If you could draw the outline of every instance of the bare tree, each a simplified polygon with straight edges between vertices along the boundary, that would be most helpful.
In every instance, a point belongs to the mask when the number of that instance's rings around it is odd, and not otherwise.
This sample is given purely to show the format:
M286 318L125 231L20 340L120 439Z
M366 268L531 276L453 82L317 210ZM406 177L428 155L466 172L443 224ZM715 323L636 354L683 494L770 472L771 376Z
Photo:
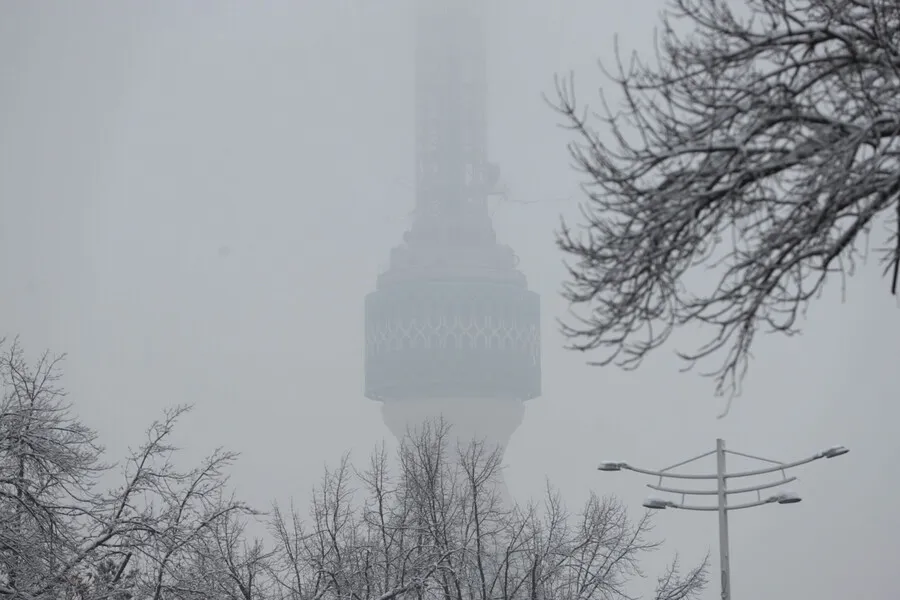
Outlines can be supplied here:
M45 355L30 366L17 342L0 356L0 596L16 600L376 600L406 599L503 600L531 599L576 600L626 598L625 587L637 575L640 556L658 547L648 539L648 517L631 523L621 505L611 499L591 498L580 515L570 516L551 489L543 506L508 507L497 492L501 456L478 443L456 448L446 424L430 424L408 438L400 449L398 467L392 470L384 447L374 453L366 470L356 471L347 459L327 473L313 493L308 523L293 508L286 515L276 507L270 520L273 542L269 550L246 536L247 519L261 516L227 494L227 470L235 455L219 450L193 469L177 469L170 437L185 408L176 408L148 429L146 439L121 466L122 485L102 492L98 478L116 474L115 468L100 462L103 452L93 431L73 416L59 383L58 359ZM685 600L695 597L706 583L706 562L680 577L674 563L659 583L657 600Z
M584 230L580 233L564 224L557 242L573 258L566 293L576 314L563 327L574 349L601 352L597 363L635 367L679 326L695 323L709 327L708 342L680 355L690 366L714 356L716 391L734 396L747 369L753 339L759 328L790 335L798 330L798 320L832 274L843 282L868 255L871 232L894 294L898 284L900 192L900 3L890 0L672 0L659 37L657 60L652 64L633 58L608 75L625 98L621 106L595 115L602 128L592 129L590 114L577 106L571 79L558 81L558 109L577 136L569 151L585 179ZM705 289L691 276L703 266L713 273L713 283ZM749 14L740 17L729 7L737 3ZM683 37L674 33L682 24L693 30Z
M115 473L112 467L100 462L103 450L96 442L96 433L75 418L59 384L59 358L44 354L34 365L30 365L17 341L0 356L0 511L0 595L18 600L71 599L87 600L172 597L173 582L179 581L178 567L194 550L192 544L220 521L246 508L224 495L225 470L234 456L218 451L197 468L181 471L170 462L175 449L168 442L177 419L187 408L176 408L148 430L147 440L129 457L122 470L123 485L109 491L98 490L98 477Z
M202 532L191 546L191 550L173 573L173 580L169 586L173 597L199 600L213 597L225 600L254 600L271 598L270 557L263 549L262 543L259 539L248 542L245 533L247 522L241 514L229 514Z
M399 453L399 468L393 474L383 447L374 453L366 470L356 472L345 459L336 470L328 472L313 495L310 524L306 527L294 509L288 517L276 509L273 525L276 541L269 567L274 586L272 597L285 600L388 600L392 599L495 600L536 599L571 600L627 598L626 587L639 574L639 558L659 545L648 540L649 516L632 523L617 500L592 497L579 515L570 515L551 488L544 503L523 508L505 506L496 490L500 464L499 455L478 443L454 449L446 425L435 423L408 437ZM657 600L681 600L695 597L706 583L706 562L680 576L675 562L659 581Z

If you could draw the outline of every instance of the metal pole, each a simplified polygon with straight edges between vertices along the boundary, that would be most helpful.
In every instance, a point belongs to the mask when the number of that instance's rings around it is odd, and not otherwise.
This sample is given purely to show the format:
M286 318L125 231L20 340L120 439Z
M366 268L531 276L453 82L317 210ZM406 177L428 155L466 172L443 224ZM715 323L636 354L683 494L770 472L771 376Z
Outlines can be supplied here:
M719 528L719 539L721 582L721 600L731 600L731 590L727 510L726 481L725 446L724 439L717 439L716 455L717 459L717 484Z

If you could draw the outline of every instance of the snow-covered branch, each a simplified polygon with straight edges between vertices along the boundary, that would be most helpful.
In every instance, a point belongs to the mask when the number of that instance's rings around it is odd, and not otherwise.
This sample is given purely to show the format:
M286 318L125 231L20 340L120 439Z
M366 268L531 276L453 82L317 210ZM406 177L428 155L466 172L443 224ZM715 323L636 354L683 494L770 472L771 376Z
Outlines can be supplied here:
M569 147L575 166L584 176L583 227L563 225L557 243L572 259L566 293L574 311L563 327L574 349L598 353L596 363L636 367L680 326L698 323L710 332L705 344L679 354L689 365L713 359L718 393L735 393L748 365L752 342L759 329L792 334L812 298L818 297L830 275L843 281L868 254L870 234L896 294L900 241L897 233L900 187L900 4L886 0L751 0L745 3L748 16L737 15L725 0L674 0L661 28L656 63L633 59L608 74L623 100L592 116L578 106L571 80L559 80L557 108L577 139ZM686 37L674 33L682 23L693 29Z

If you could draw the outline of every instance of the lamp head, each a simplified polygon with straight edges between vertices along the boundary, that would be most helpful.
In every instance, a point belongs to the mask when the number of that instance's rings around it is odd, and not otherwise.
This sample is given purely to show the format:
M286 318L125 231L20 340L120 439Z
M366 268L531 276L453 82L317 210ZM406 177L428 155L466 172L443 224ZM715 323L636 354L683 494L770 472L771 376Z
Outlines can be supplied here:
M773 497L772 500L780 504L791 504L800 502L802 500L798 494L790 492L784 492Z
M834 446L829 448L822 452L822 456L826 458L832 458L846 454L849 452L849 449L843 446Z
M602 461L596 470L610 472L615 471L619 471L625 467L625 463L620 461Z
M649 497L644 501L643 506L649 509L664 509L672 505L672 503L664 499L657 497Z

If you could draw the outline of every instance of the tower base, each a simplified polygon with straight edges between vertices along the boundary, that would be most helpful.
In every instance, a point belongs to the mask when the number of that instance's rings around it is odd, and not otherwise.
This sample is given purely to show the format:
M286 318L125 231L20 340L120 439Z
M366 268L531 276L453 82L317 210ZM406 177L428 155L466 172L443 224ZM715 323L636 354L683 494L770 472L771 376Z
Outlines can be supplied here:
M460 446L465 447L472 441L484 441L487 451L497 450L502 459L512 435L522 422L525 410L524 402L516 399L500 398L431 398L387 401L382 404L383 421L397 439L401 440L410 432L419 429L424 423L441 419L451 426L450 434ZM498 492L508 505L511 499L501 471L498 483Z

